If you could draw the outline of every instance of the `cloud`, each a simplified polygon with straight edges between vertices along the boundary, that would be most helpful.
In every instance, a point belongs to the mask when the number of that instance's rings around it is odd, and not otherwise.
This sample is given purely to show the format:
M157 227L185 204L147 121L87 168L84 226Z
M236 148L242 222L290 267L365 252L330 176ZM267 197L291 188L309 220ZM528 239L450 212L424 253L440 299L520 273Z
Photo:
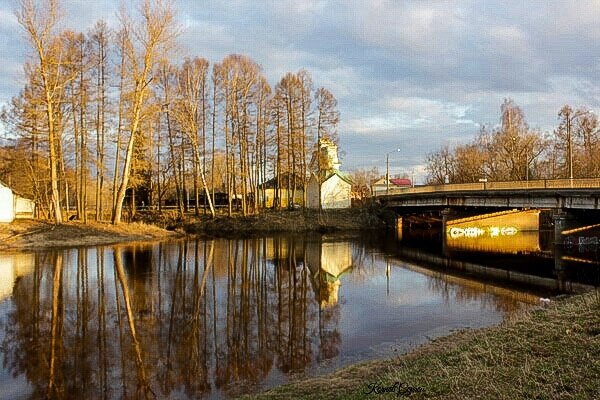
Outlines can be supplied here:
M480 124L498 124L500 103L509 96L522 106L531 127L551 132L557 121L556 114L562 104L584 105L600 111L600 8L597 1L542 1L517 2L465 0L409 0L405 1L377 0L366 2L359 0L207 0L200 5L192 0L180 0L177 4L179 21L184 29L180 39L183 53L205 57L214 63L231 53L246 54L262 66L271 84L275 85L285 72L306 68L312 75L315 87L325 86L336 95L341 113L340 134L346 168L382 165L381 154L399 144L405 150L396 165L403 168L422 166L425 155L443 144L468 141L478 132ZM9 4L0 3L0 34L13 39L0 44L1 71L0 82L0 103L5 103L20 90L20 67L27 55L27 47ZM85 31L101 16L115 26L118 1L86 2L67 0L64 5L66 19L63 25Z

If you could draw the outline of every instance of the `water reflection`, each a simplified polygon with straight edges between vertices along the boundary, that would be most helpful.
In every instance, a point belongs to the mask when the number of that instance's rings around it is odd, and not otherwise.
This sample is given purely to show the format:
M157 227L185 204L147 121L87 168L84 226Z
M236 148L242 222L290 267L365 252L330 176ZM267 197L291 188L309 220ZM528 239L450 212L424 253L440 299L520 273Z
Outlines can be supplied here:
M16 280L30 273L34 263L34 255L30 254L12 254L5 257L0 257L0 301L1 301L7 298L11 295L15 281Z
M0 378L25 376L31 397L99 398L228 397L284 382L291 374L321 371L377 355L383 343L423 342L428 335L445 333L454 328L491 324L533 299L502 287L495 289L397 260L362 242L323 237L276 237L244 240L183 241L148 245L136 244L60 251L23 256L2 256L0 265L14 285L2 293L11 306L0 308L3 367ZM0 388L0 397L7 396Z
M448 232L445 239L446 248L449 250L456 250L479 251L494 253L509 253L538 252L541 250L540 245L540 240L539 231L517 231L509 235L483 235L476 237L452 235Z
M351 271L352 263L352 256L350 244L347 242L318 242L308 246L307 253L307 263L312 275L312 280L314 291L322 308L328 308L334 306L338 303L340 284L341 286L340 277L345 273Z

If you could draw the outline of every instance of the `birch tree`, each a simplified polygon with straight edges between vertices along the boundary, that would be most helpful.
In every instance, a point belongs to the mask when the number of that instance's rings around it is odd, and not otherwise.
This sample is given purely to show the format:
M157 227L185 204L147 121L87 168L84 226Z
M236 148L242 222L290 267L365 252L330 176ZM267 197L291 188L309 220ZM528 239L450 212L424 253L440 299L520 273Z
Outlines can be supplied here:
M45 112L48 139L51 191L51 200L55 224L61 224L63 220L58 184L58 156L57 147L59 143L58 139L61 133L55 119L58 106L59 108L58 98L61 94L64 83L60 71L64 53L56 31L56 26L59 19L59 9L57 0L40 1L30 0L20 0L16 14L19 24L23 27L36 55L36 62L32 66L40 76Z
M208 200L211 214L214 218L215 213L212 201L206 184L204 163L205 151L205 93L208 64L207 60L200 58L196 58L192 60L187 59L178 73L178 97L175 109L175 116L179 124L191 143L194 157L194 176L195 210L197 216L199 213L199 201L198 190L199 186L198 177L201 177L203 190L205 191L205 196Z
M106 112L107 101L106 88L109 38L110 34L106 22L101 20L97 22L90 33L90 38L93 48L94 66L96 77L96 115L95 120L96 142L96 184L95 195L96 211L95 216L96 221L102 219L103 209L103 195L105 179L105 144Z
M141 24L133 27L128 16L123 13L121 19L123 25L132 26L132 29L125 30L128 34L125 40L126 57L130 71L130 78L133 86L130 109L128 110L129 134L120 184L118 190L112 217L113 224L118 224L121 220L122 209L130 176L132 158L134 150L136 135L140 127L143 106L148 94L150 85L159 55L166 56L176 35L176 30L171 3L167 0L159 0L153 1L145 0L141 8L142 20Z

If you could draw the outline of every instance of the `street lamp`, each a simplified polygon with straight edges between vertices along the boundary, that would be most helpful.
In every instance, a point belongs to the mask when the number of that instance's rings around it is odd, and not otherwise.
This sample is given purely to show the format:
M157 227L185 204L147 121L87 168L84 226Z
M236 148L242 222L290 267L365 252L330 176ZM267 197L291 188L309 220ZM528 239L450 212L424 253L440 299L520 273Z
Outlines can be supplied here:
M389 155L392 153L396 152L400 152L400 150L399 148L395 150L397 151L393 151L386 153L386 194L389 194Z
M516 170L516 164L515 160L516 156L516 145L517 139L516 135L511 137L512 143L512 149L511 147L512 153L511 155L512 169L510 178L513 180L517 180L520 179L518 175L515 170Z
M526 151L526 181L530 180L529 179L529 165L531 161L533 161L533 159L531 160L529 160L529 153L530 152Z
M530 172L530 165L535 159L539 154L535 155L534 155L530 158L529 159L530 153L529 149L528 151L527 149L526 156L526 178L527 182L529 180Z

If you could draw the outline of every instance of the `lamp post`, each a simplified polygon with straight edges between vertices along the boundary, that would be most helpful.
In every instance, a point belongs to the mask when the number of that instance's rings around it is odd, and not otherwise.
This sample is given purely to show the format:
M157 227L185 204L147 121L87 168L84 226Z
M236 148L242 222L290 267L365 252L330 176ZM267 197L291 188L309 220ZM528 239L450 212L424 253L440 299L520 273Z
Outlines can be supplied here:
M512 155L511 153L512 169L510 179L515 180L515 181L519 179L520 179L518 175L515 170L517 168L515 160L516 152L516 143L517 139L516 135L511 137L512 143L512 149L511 147Z
M529 160L529 152L526 152L526 181L530 180L529 179L529 165L532 160Z
M395 150L397 151L393 151L386 153L386 194L389 194L389 155L392 153L396 152L400 152L400 150L399 148Z
M571 124L573 120L575 117L571 117L573 118L567 118L567 146L569 162L568 167L568 171L569 179L573 180L573 174L572 153L572 145L571 128Z

